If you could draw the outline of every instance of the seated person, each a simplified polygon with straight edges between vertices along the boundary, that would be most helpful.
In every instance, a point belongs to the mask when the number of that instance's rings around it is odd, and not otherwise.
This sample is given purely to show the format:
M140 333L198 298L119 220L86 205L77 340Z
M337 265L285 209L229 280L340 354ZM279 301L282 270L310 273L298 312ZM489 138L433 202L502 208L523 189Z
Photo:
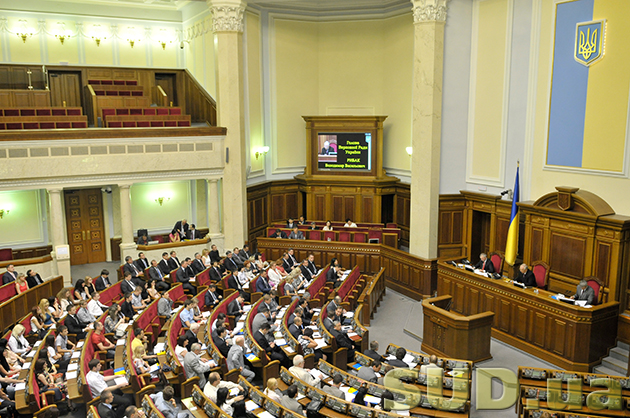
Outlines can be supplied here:
M358 372L357 377L360 379L373 383L379 383L381 366L383 366L379 360L375 360L370 367L366 366L361 367Z
M208 377L207 382L203 389L204 393L208 398L214 402L216 402L217 398L217 391L221 388L225 388L231 391L231 390L235 389L239 392L243 392L243 388L237 384L229 381L225 381L221 380L219 373L215 372L211 372Z
M369 342L369 348L365 350L363 354L366 356L371 358L376 361L377 360L381 362L385 362L385 358L378 353L379 348L379 344L378 341L374 340Z
M216 292L217 288L216 289L216 284L212 283L208 286L208 290L205 295L205 306L211 310L215 308L221 301L223 297Z
M346 224L345 222L344 227L351 227L355 228L357 227L356 223L355 223L349 218L346 219Z
M327 220L325 226L321 229L324 231L332 231L333 229L333 228L332 224L330 220Z
M395 355L395 359L389 360L388 359L388 364L394 367L401 368L409 368L409 365L403 361L406 355L406 350L402 347L398 347L396 350Z
M572 298L576 300L585 300L588 306L593 303L595 297L595 293L593 288L589 286L586 280L582 280L578 283L576 294Z
M304 355L313 354L315 355L315 364L321 359L326 360L327 356L317 347L318 345L316 341L312 338L313 334L313 329L309 328L305 328L302 334L299 335L297 339L301 346Z
M439 366L437 364L438 359L436 355L431 355L429 359L429 364L425 364L421 365L420 372L422 373L426 373L428 368L432 368L434 367L439 368Z
M137 245L149 245L149 241L148 238L146 234L145 234L140 237L139 237L137 241Z
M295 225L292 229L292 231L289 236L289 239L298 239L302 240L305 239L303 232L299 231L298 227L296 226Z
M342 331L342 327L341 322L337 321L333 321L333 329L330 331L333 337L335 338L338 348L347 348L347 352L348 364L355 360L354 359L355 354L354 343L348 336L346 332Z
M344 392L339 388L343 382L343 377L338 373L334 374L330 387L327 385L323 387L323 391L330 395L341 399L346 400ZM361 370L367 367L361 367L360 371Z
M293 220L295 219L291 218L287 219L286 228L292 229L297 226L298 226L298 223Z
M91 359L88 364L89 371L86 375L86 381L90 389L92 397L95 398L103 395L103 401L107 396L110 399L109 404L114 405L115 409L120 408L124 411L129 406L136 402L132 394L124 394L121 389L127 387L129 383L124 383L109 385L108 382L113 383L118 376L113 374L108 376L104 376L100 374L102 366L100 361L97 359ZM122 417L122 414L117 415Z
M495 272L494 265L492 261L488 259L486 254L481 252L480 257L480 261L473 267L476 269L480 270L484 272L493 273Z
M270 235L270 238L277 238L286 239L288 238L287 234L283 231L279 229L276 229L275 232Z
M305 415L301 404L297 401L296 396L298 392L297 385L293 384L289 386L282 398L281 405L288 410L289 410L301 415Z
M519 266L519 272L514 280L517 282L522 283L528 287L536 286L536 280L534 275L532 271L528 269L528 266L524 263Z
M106 352L106 359L113 359L115 356L115 350L116 346L104 336L104 328L103 324L99 321L94 321L94 331L91 336L91 342L94 346L94 351L102 351Z

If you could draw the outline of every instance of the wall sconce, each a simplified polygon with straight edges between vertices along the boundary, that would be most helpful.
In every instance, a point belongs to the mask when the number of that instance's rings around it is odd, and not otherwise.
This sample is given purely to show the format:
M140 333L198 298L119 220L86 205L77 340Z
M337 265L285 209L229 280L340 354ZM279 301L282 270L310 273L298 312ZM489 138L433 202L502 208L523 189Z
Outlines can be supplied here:
M163 205L164 201L169 201L170 199L170 197L159 197L154 200L161 206Z
M411 156L413 152L413 147L406 147L406 151L409 156Z
M133 49L133 48L135 44L135 43L140 41L140 39L136 40L132 39L127 39L127 40L129 43L132 49Z
M57 22L59 23L57 24L61 26L61 29L59 33L55 35L56 38L60 40L61 44L63 45L65 40L71 38L71 33L65 29L65 23L61 22Z
M255 153L255 158L258 160L260 156L266 155L268 152L270 148L268 146L264 146L259 148L258 149Z
M32 29L28 28L27 25L27 21L25 20L19 20L20 24L20 29L17 30L17 36L21 37L21 38L25 44L26 40L29 36L33 36L33 32Z
M0 219L3 219L4 215L9 213L10 211L11 210L0 209Z
M101 38L98 36L92 36L92 39L95 40L97 47L100 47ZM105 40L108 38L104 37L101 39Z
M172 41L167 41L159 40L158 42L162 47L164 51L167 43L172 43Z

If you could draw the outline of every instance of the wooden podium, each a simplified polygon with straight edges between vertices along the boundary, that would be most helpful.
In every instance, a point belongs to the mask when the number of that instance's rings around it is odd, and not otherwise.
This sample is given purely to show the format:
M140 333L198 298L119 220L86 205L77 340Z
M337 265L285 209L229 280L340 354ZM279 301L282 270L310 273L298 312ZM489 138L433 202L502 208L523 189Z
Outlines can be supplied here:
M485 312L469 316L466 316L446 310L452 298L449 294L437 297L424 299L422 303L424 316L423 339L421 350L426 353L446 357L477 362L492 358L490 351L490 343L494 312Z

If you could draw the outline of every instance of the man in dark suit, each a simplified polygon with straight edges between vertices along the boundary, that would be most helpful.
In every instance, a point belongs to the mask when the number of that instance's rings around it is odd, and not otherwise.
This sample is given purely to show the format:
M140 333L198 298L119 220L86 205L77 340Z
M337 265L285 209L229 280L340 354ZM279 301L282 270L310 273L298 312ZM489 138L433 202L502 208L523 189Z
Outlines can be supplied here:
M7 267L7 271L3 274L3 284L6 284L15 281L17 278L17 274L15 271L14 265L10 263Z
M293 218L289 218L287 221L286 228L292 229L296 226L298 226L297 222L294 221Z
M112 404L114 397L110 390L106 389L100 395L101 399L101 403L98 405L97 409L98 413L101 418L117 418L117 413L116 413Z
M136 278L143 275L143 273L141 269L140 269L135 265L131 256L127 256L126 258L125 256L125 264L123 267L123 274L128 273L130 274L132 278Z
M239 252L238 254L242 263L243 263L248 260L251 256L250 252L249 247L246 243Z
M276 238L287 239L288 237L286 233L280 229L276 229L275 232L270 235L270 238Z
M136 315L134 310L131 302L133 295L132 293L124 293L124 300L121 304L121 311L120 311L125 317L129 319L134 318L132 317Z
M200 233L196 230L195 224L191 224L186 236L185 237L189 240L191 240L200 239L201 237Z
M337 266L333 266L331 267L330 267L326 275L326 282L334 284L334 288L335 288L339 287L342 282L339 279L338 275L339 267Z
M181 264L177 256L176 250L175 252L174 250L170 252L170 256L168 260L168 264L170 269L170 271L178 269L181 265Z
M125 271L123 280L121 283L121 291L123 294L128 293L132 293L138 285L132 280L131 272Z
M335 315L335 311L326 311L326 316L323 320L323 324L326 329L330 332L333 328L334 324L333 323L333 319Z
M495 272L494 265L491 260L488 259L486 254L481 252L480 257L480 261L473 267L476 269L484 271L484 272L493 273Z
M303 331L303 322L301 317L295 317L293 322L289 327L289 332L293 335L296 340L298 339L299 335L301 335Z
M106 289L107 288L112 284L108 276L109 276L109 271L105 269L103 269L100 274L99 278L96 279L95 283L95 287L98 292L100 292Z
M536 286L536 280L534 275L532 271L528 269L528 266L524 263L519 266L519 272L516 276L515 281L523 284L528 287Z
M196 275L205 270L205 266L201 258L201 254L197 252L194 256L196 258L191 262L191 267L195 275Z
M234 273L228 279L227 284L228 282L228 288L233 289L242 294L245 295L244 290L240 282ZM247 296L249 296L248 293Z
M224 261L224 265L227 270L231 272L235 272L239 270L238 263L234 260L234 256L232 252L228 250L226 253L226 258Z
M213 335L213 341L217 348L224 357L227 357L231 346L226 343L225 339L227 336L228 332L226 328L222 326L216 327L216 336Z
M383 362L385 361L384 357L379 354L378 353L379 345L378 341L374 340L369 343L369 349L366 349L363 354L368 357L372 358L373 360Z
M138 253L138 258L134 263L138 269L142 272L149 267L149 262L143 252Z
M26 280L30 289L38 285L43 283L43 281L38 273L33 270L28 270L26 274Z
M314 262L314 256L313 254L309 254L309 255L307 258L308 262L308 266L307 267L311 273L313 277L317 274L318 270L318 269Z
M347 348L347 358L349 363L354 361L355 350L353 341L350 339L346 333L342 331L341 326L341 322L335 321L333 324L333 329L329 331L335 339L337 343L337 348Z
M244 261L241 258L240 251L238 247L235 247L233 250L232 256L231 260L235 262L238 267L239 271L244 265Z
M332 153L334 153L334 148L330 147L330 145L329 141L325 141L320 155L328 155Z
M185 347L188 351L192 345L192 344L199 343L198 337L197 336L200 326L198 323L192 323L189 328L185 333L185 337L188 341L188 345Z
M270 329L269 323L265 322L261 326L254 334L253 336L256 341L260 347L264 350L272 361L276 360L280 361L281 365L287 368L292 367L292 362L288 358L281 348L275 345L275 342L268 342L266 335Z
M77 341L80 340L85 339L88 324L85 324L80 321L76 315L77 309L77 304L73 305L69 305L67 309L68 314L64 320L64 324L68 329L69 333L77 335Z
M212 266L209 271L209 274L211 281L215 282L215 283L220 281L223 277L220 269L220 265L219 261L214 261Z
M194 295L197 293L196 287L191 284L190 281L191 276L189 274L187 261L185 260L181 265L181 267L177 270L176 275L177 282L181 283L184 290Z
M589 286L586 280L581 280L578 285L576 293L573 297L573 299L578 300L585 300L588 305L591 305L595 299L595 293L593 288Z
M302 317L304 325L310 325L313 315L314 311L309 307L309 303L307 299L303 298L301 298L299 302L299 307L303 308L302 309Z
M269 293L271 291L271 287L269 284L268 280L267 271L263 271L260 276L256 281L256 292L259 292L265 294Z
M309 260L305 259L300 266L300 268L301 274L306 281L309 282L313 279L313 275L309 269L308 266L308 261Z
M169 258L170 258L167 252L163 252L165 253L162 253L162 259L158 264L158 266L163 275L168 275L171 271L170 267Z
M396 359L388 360L388 364L394 367L403 368L409 368L409 365L403 361L403 360L407 353L406 354L406 350L402 347L398 347L396 350L395 355Z
M245 314L244 313L243 306L244 308L244 302L243 293L240 293L238 297L228 305L227 312L228 315L236 317L235 318L235 322L237 322L241 315Z
M159 268L156 260L151 260L151 266L149 269L149 275L150 279L156 282L156 288L159 292L164 291L170 289L170 285L164 281L164 275Z
M213 263L216 262L220 262L221 259L217 246L213 244L211 247L211 251L209 253L210 259Z
M188 229L189 231L189 226L186 219L184 219L180 221L177 221L173 229L174 230L179 232L180 237L184 238L187 237Z
M214 283L210 284L207 291L205 295L205 306L209 308L210 309L214 309L220 302L222 298L222 296L217 294L216 290L216 286Z

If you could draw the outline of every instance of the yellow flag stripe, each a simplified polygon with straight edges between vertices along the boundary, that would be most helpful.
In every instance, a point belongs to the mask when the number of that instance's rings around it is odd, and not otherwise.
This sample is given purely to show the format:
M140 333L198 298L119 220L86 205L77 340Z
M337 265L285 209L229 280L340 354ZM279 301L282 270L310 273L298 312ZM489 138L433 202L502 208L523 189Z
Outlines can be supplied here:
M505 261L510 265L514 265L516 258L518 245L519 225L519 218L518 213L511 222L508 231L508 235L506 245L505 257Z

